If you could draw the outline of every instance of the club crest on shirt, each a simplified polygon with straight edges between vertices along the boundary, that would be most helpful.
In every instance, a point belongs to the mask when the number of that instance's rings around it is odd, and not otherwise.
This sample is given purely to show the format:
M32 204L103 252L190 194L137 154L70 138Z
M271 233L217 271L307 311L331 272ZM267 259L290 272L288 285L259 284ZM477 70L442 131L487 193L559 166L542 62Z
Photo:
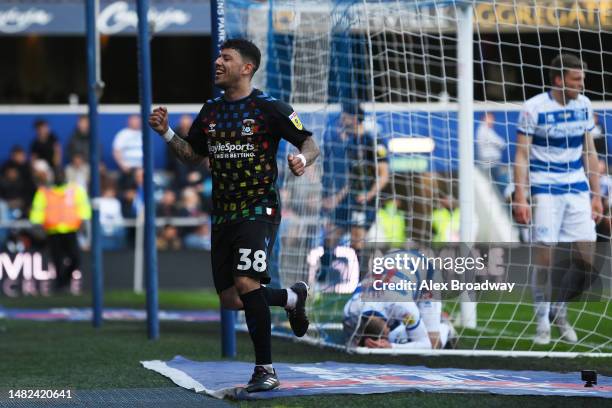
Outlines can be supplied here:
M210 134L214 134L216 132L215 127L216 127L216 123L214 122L209 122L208 125L208 133Z
M289 118L297 129L300 130L304 129L303 128L303 125L300 120L298 116L297 112L294 111L289 117Z
M254 119L247 118L242 121L242 129L241 134L244 136L248 136L253 135L254 131L255 121Z

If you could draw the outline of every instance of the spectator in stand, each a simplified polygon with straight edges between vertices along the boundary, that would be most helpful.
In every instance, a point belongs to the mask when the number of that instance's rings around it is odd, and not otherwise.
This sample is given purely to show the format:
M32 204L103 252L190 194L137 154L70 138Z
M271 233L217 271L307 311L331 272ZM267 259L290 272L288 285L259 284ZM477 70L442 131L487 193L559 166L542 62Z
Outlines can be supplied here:
M5 202L7 208L5 208L9 213L7 214L10 219L18 219L23 217L30 205L31 195L20 178L18 170L14 167L5 167L0 177L0 199Z
M53 178L53 170L49 164L44 160L39 159L32 161L32 177L36 188L43 186L50 182Z
M102 192L102 196L99 200L100 219L102 235L101 245L104 250L114 250L124 248L126 239L126 231L124 225L124 220L121 209L121 203L117 198L116 191L113 185L107 185Z
M101 161L100 162L98 168L98 170L100 178L100 182L101 190L103 190L107 187L112 187L117 193L116 183L116 181L113 177L109 172L105 164Z
M75 183L81 186L87 190L90 176L90 167L86 160L84 156L79 153L75 153L72 157L70 162L65 169L67 181Z
M0 196L0 224L9 223L12 219L10 209L6 201ZM0 226L0 245L4 245L9 232L9 228L4 226Z
M177 250L181 249L182 245L181 240L179 236L177 228L173 225L167 224L163 228L157 239L157 248L160 250Z
M487 176L494 184L502 197L506 196L506 189L509 184L509 173L507 165L503 164L503 157L506 151L507 144L505 139L500 136L494 128L495 122L494 114L487 112L482 116L482 121L477 130L476 141L479 167L485 171Z
M32 189L32 197L36 188L32 180L32 174L30 164L28 163L26 151L19 145L14 145L11 150L9 159L3 163L2 168L0 172L2 172L8 167L13 167L17 169L19 173L19 178L25 183Z
M191 187L188 187L183 190L181 203L179 211L179 215L182 217L200 217L204 215L201 205L201 200L199 195L195 189ZM193 227L185 227L181 229L181 237L189 234L195 232L197 228Z
M180 216L185 217L199 217L203 215L200 198L197 192L194 188L188 187L183 190L182 195L182 201L180 207Z
M117 133L113 141L113 156L118 166L121 173L119 180L120 188L125 188L126 185L130 183L130 175L134 169L141 169L143 161L143 144L142 137L141 120L139 115L131 115L128 119L128 126Z
M396 249L401 249L407 240L406 235L405 219L406 219L404 211L399 208L399 199L390 199L385 202L383 208L378 209L377 216L379 226L382 230L384 239L385 242L389 243L390 247Z
M125 218L136 218L144 206L144 198L143 177L144 173L142 168L134 169L128 174L129 181L122 193L121 201L122 203L122 213Z
M184 239L184 244L185 248L193 249L210 250L211 248L211 233L210 224L207 222L198 226L195 231L187 235Z
M451 194L447 195L442 195L439 199L439 206L432 211L432 229L434 233L432 240L432 242L441 242L445 243L452 242L460 242L460 211L457 205L457 200Z
M139 214L144 208L143 169L133 169L127 176L126 183L120 193L121 211L124 218L133 220L137 218ZM129 244L134 244L136 235L135 234L135 228L129 228L126 233Z
M45 160L52 169L61 165L61 146L58 139L51 130L47 121L43 119L37 119L34 123L34 127L36 135L30 147L31 160L33 161L39 159Z
M69 140L67 151L68 160L71 161L75 155L80 155L84 161L88 161L87 159L89 156L90 134L89 119L87 115L79 115L75 128Z
M179 210L177 204L176 195L174 191L170 189L166 189L164 192L156 210L156 217L179 217Z
M184 138L187 137L189 130L191 127L193 121L193 117L188 114L184 114L179 118L179 122L176 129L176 133L180 136Z
M29 206L36 190L33 180L30 166L28 162L25 150L20 146L15 146L11 149L10 158L0 167L0 189L4 191L0 194L0 198L3 198L9 207L4 209L10 211L10 218L20 218L29 211ZM13 170L17 172L17 176L18 184L14 184L14 177Z

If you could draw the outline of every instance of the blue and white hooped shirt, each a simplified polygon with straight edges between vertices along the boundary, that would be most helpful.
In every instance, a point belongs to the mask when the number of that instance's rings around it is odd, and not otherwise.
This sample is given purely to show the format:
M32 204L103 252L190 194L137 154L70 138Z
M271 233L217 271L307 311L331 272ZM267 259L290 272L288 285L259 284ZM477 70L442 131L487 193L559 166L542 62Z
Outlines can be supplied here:
M593 110L590 100L585 96L581 95L564 106L560 105L549 92L544 92L529 99L525 103L519 117L518 132L531 137L530 155L529 159L531 194L564 194L571 193L576 194L589 191L589 187L584 169L582 157L585 132L591 131L594 127Z

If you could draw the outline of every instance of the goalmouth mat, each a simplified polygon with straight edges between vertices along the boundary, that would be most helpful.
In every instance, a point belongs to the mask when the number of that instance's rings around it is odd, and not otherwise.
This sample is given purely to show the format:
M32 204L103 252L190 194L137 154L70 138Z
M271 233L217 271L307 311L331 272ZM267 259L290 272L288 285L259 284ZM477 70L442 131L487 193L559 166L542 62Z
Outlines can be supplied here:
M420 391L424 392L463 393L467 392L512 395L564 396L612 398L612 377L598 376L598 384L590 388L584 386L579 373L562 373L539 371L479 370L446 368L429 368L421 366L358 364L329 362L297 364L275 363L274 366L281 382L280 388L273 391L249 394L242 389L252 373L253 367L251 363L228 361L198 362L178 356L167 362L157 360L140 362L144 367L164 375L181 387L218 398L247 399L264 399L280 397L332 394L365 394Z

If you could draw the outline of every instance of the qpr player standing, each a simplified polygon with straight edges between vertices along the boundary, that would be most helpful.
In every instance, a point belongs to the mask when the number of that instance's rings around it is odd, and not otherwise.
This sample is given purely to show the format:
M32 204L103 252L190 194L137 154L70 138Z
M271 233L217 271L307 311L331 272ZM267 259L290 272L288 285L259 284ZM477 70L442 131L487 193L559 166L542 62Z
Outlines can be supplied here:
M250 41L242 39L229 39L220 46L220 54L215 61L215 85L225 90L223 96L207 101L194 121L186 139L177 136L168 125L168 113L165 107L157 107L149 117L149 125L163 137L180 160L187 163L201 163L208 157L213 180L212 245L211 252L214 283L223 307L236 310L244 310L248 328L255 352L255 367L253 375L246 388L247 393L275 389L280 384L272 364L270 306L285 307L294 334L300 338L307 332L309 322L304 309L309 287L303 282L298 282L287 289L274 289L261 285L271 282L267 272L268 258L272 250L281 216L279 193L276 183L278 172L276 158L279 143L282 137L299 149L299 154L289 154L287 158L288 167L296 177L303 175L306 167L312 165L319 154L319 149L310 132L304 128L296 112L288 105L252 87L251 81L260 64L261 55L259 49Z
M550 63L550 76L551 90L535 96L525 102L519 118L514 174L515 184L513 207L516 222L523 224L532 224L531 240L543 246L536 249L535 258L536 267L532 274L537 328L534 344L544 345L551 342L551 322L559 328L561 338L572 343L577 341L577 334L567 319L567 306L564 298L551 299L546 293L546 284L552 260L550 246L561 242L574 243L578 249L584 265L592 265L592 242L596 240L595 222L599 220L603 210L600 192L597 156L591 132L594 128L593 111L590 100L582 94L584 87L584 65L578 57L568 54L561 54ZM527 186L530 186L531 203L533 210L528 203ZM571 291L572 288L561 288L561 293Z

